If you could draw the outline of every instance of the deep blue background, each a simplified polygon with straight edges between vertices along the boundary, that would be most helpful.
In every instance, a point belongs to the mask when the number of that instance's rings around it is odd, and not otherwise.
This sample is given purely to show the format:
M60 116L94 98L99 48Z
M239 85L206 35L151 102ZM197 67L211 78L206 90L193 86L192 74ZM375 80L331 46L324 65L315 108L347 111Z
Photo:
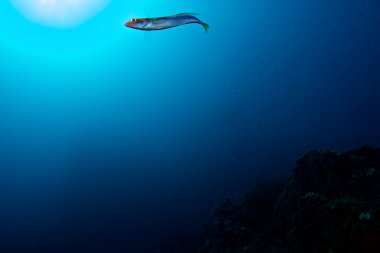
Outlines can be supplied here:
M176 243L202 230L201 224L220 200L249 190L257 180L284 178L289 174L297 158L312 148L345 150L363 144L380 145L380 2L376 0L347 0L199 1L136 1L113 1L103 12L78 28L65 30L45 27L29 22L4 0L0 4L0 252L133 252L170 252L165 244ZM144 16L147 11L152 17L184 12L199 12L199 18L210 24L210 31L206 35L201 26L191 25L148 34L123 27L124 22L131 18Z

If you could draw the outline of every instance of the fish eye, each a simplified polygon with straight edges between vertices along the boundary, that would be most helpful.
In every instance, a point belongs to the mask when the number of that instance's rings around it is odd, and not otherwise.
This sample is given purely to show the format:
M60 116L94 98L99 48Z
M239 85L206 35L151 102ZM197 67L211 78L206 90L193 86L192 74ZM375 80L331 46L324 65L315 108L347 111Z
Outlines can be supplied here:
M132 18L131 21L134 22L137 20L134 18Z

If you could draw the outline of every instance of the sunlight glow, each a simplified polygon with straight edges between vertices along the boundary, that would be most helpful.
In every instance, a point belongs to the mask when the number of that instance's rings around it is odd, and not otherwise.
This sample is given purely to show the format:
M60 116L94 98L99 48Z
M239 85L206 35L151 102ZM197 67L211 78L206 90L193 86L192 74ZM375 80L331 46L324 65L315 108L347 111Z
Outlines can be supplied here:
M109 2L109 0L12 0L12 5L26 17L32 21L41 24L52 27L63 28L75 27L83 23L104 8Z

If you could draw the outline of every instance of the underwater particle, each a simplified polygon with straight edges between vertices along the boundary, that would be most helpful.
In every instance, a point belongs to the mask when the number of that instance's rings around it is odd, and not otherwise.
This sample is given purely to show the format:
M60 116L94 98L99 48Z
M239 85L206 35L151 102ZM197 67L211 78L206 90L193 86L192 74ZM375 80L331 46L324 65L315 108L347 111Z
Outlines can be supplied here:
M359 219L362 220L367 220L371 219L371 213L369 212L361 212L359 216Z
M149 31L167 29L175 27L193 23L197 24L201 24L206 32L209 30L209 25L203 22L199 19L194 16L194 15L186 13L181 13L183 14L178 14L170 16L151 18L133 18L125 24L125 26L133 29Z
M304 198L308 198L317 196L319 195L313 192L309 192L305 194L304 197Z
M369 168L366 173L366 176L371 176L376 172L375 168Z

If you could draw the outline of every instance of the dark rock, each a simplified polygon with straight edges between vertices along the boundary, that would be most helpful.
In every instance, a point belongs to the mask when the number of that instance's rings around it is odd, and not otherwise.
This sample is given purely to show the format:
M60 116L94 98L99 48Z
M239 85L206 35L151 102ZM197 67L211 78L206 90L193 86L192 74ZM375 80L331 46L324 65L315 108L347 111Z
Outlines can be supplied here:
M292 175L284 186L280 183L266 183L258 184L253 190L237 200L227 200L216 208L205 226L208 238L202 252L206 253L275 252L300 253L380 253L380 149L364 146L360 149L341 153L334 151L311 151L299 159Z
M273 233L273 211L276 201L276 199L284 184L283 182L263 182L257 184L252 190L236 200L227 199L217 207L214 210L212 215L206 224L204 225L208 240L202 251L203 252L216 252L220 253L225 252L237 253L242 252L251 253L258 252L262 253L271 252L281 252L273 249L277 246L276 237Z

